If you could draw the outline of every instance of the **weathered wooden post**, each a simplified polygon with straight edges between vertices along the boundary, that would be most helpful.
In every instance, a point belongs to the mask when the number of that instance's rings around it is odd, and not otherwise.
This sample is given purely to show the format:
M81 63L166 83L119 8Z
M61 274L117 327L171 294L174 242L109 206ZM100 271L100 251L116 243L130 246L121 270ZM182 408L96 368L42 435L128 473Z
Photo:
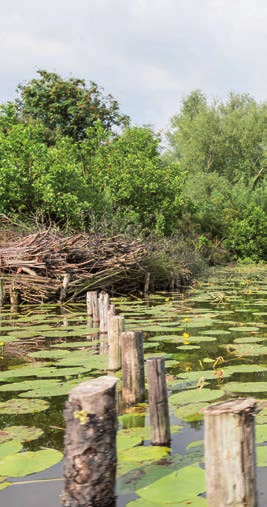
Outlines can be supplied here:
M91 296L92 292L87 292L86 295L87 314L87 316L92 318L93 316L93 307L92 300Z
M124 316L113 316L110 321L109 327L108 338L108 370L112 371L116 371L121 369L122 363L122 358L121 337L121 333L125 331L125 320Z
M151 276L150 272L148 272L146 273L145 282L144 289L144 293L147 293L149 291L150 283L150 276Z
M123 391L123 400L125 404L132 405L143 401L145 394L144 369L143 335L143 332L124 332L121 334L122 354Z
M170 432L170 427L168 405L168 394L167 389L164 357L157 357L155 358L149 358L147 361L148 389L149 395L149 402L150 420L152 437L151 440L154 445L169 445L171 437Z
M99 296L99 310L100 328L100 332L103 333L107 333L108 331L108 319L109 301L109 294L105 293L101 293Z
M59 301L62 302L65 300L67 293L68 286L70 281L70 274L68 273L67 272L64 276L60 293Z
M90 291L92 292L87 292L86 296L87 306L87 312L88 316L92 316L93 318L93 322L100 322L99 309L98 295L97 291Z
M62 503L67 507L109 507L113 504L115 497L116 457L116 442L117 420L115 397L115 391L117 378L107 376L81 383L70 392L68 401L65 405L64 415L66 423L64 469L64 490L62 496Z
M108 313L108 334L109 332L110 326L112 317L115 316L116 312L115 306L114 304L110 304L109 306Z
M255 424L256 406L256 400L252 398L243 399L242 398L228 401L207 407L205 411L205 454L208 507L257 507L256 480Z
M0 282L0 306L1 308L4 304L5 294L4 285L4 281L1 277Z

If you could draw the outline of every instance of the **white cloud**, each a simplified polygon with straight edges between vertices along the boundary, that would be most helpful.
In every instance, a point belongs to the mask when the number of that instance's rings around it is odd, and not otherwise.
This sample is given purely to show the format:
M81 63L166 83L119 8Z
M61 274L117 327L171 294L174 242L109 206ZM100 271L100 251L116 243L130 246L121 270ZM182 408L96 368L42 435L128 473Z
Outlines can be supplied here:
M132 116L133 120L142 123L155 123L157 127L166 125L168 118L176 112L182 96L199 87L209 95L224 96L231 90L250 93L260 100L266 98L265 84L267 77L267 71L264 65L266 46L267 5L265 0L80 0L73 2L59 0L47 0L41 3L35 0L10 0L1 6L0 63L2 74L0 82L0 101L13 97L17 84L31 79L38 68L45 68L66 76L73 75L96 81L119 100L122 110Z

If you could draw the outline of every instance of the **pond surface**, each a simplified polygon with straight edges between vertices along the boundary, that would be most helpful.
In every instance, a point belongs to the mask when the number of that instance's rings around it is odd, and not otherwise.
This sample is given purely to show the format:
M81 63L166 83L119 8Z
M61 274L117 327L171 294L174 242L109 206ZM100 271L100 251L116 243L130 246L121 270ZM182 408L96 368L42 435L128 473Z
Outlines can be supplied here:
M241 396L255 396L260 400L262 411L256 416L256 429L259 507L265 507L267 503L267 312L266 304L267 288L267 267L260 266L252 268L213 269L198 284L184 293L159 293L143 298L141 294L112 300L118 312L126 317L126 330L143 330L145 358L155 355L165 356L172 438L171 449L151 446L148 407L145 403L127 410L117 401L119 420L118 444L117 507L172 507L186 505L198 507L207 505L205 497L203 431L203 408L211 403ZM85 304L59 306L55 305L5 307L0 315L0 504L14 506L59 506L63 480L62 454L64 433L63 405L69 391L83 380L107 374L107 341L87 319Z

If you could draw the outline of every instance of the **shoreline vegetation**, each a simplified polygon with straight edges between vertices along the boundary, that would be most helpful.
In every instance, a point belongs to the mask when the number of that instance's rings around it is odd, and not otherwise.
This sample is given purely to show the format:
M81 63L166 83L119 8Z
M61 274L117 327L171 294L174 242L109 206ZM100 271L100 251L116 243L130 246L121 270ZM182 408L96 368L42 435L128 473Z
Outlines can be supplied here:
M58 301L76 301L84 297L86 292L92 290L107 291L113 295L140 294L157 290L173 290L188 286L207 264L204 254L191 244L176 237L170 238L131 238L121 234L107 237L97 234L80 233L69 235L50 229L31 234L18 232L8 226L2 233L2 239L0 243L0 277L4 291L4 297L6 302L39 303ZM66 290L62 296L63 286Z
M18 292L22 301L32 303L69 298L76 301L88 290L106 290L118 294L168 289L189 285L204 266L236 262L243 264L265 263L267 259L267 186L266 182L267 152L267 102L259 103L247 94L230 93L225 101L210 100L198 89L182 99L180 110L170 120L170 128L162 137L149 126L132 125L129 117L120 111L119 103L110 95L106 96L96 83L74 78L65 79L55 73L38 69L37 76L27 83L18 86L16 99L0 105L0 280L5 289L7 299L16 300Z

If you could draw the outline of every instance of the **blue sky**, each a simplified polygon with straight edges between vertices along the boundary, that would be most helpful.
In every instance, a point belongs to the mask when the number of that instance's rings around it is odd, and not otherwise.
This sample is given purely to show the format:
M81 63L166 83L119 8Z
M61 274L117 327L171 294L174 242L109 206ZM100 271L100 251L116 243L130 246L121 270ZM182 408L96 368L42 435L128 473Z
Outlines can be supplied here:
M0 33L0 102L14 98L17 84L24 83L33 78L38 67L56 72L64 76L73 76L95 81L120 102L122 112L129 114L135 124L151 124L158 130L166 128L170 117L178 111L182 98L194 89L199 88L211 98L225 98L230 91L249 93L259 101L266 100L267 68L266 64L267 42L266 30L267 22L267 0L78 0L74 1L64 0L9 0L1 4Z

